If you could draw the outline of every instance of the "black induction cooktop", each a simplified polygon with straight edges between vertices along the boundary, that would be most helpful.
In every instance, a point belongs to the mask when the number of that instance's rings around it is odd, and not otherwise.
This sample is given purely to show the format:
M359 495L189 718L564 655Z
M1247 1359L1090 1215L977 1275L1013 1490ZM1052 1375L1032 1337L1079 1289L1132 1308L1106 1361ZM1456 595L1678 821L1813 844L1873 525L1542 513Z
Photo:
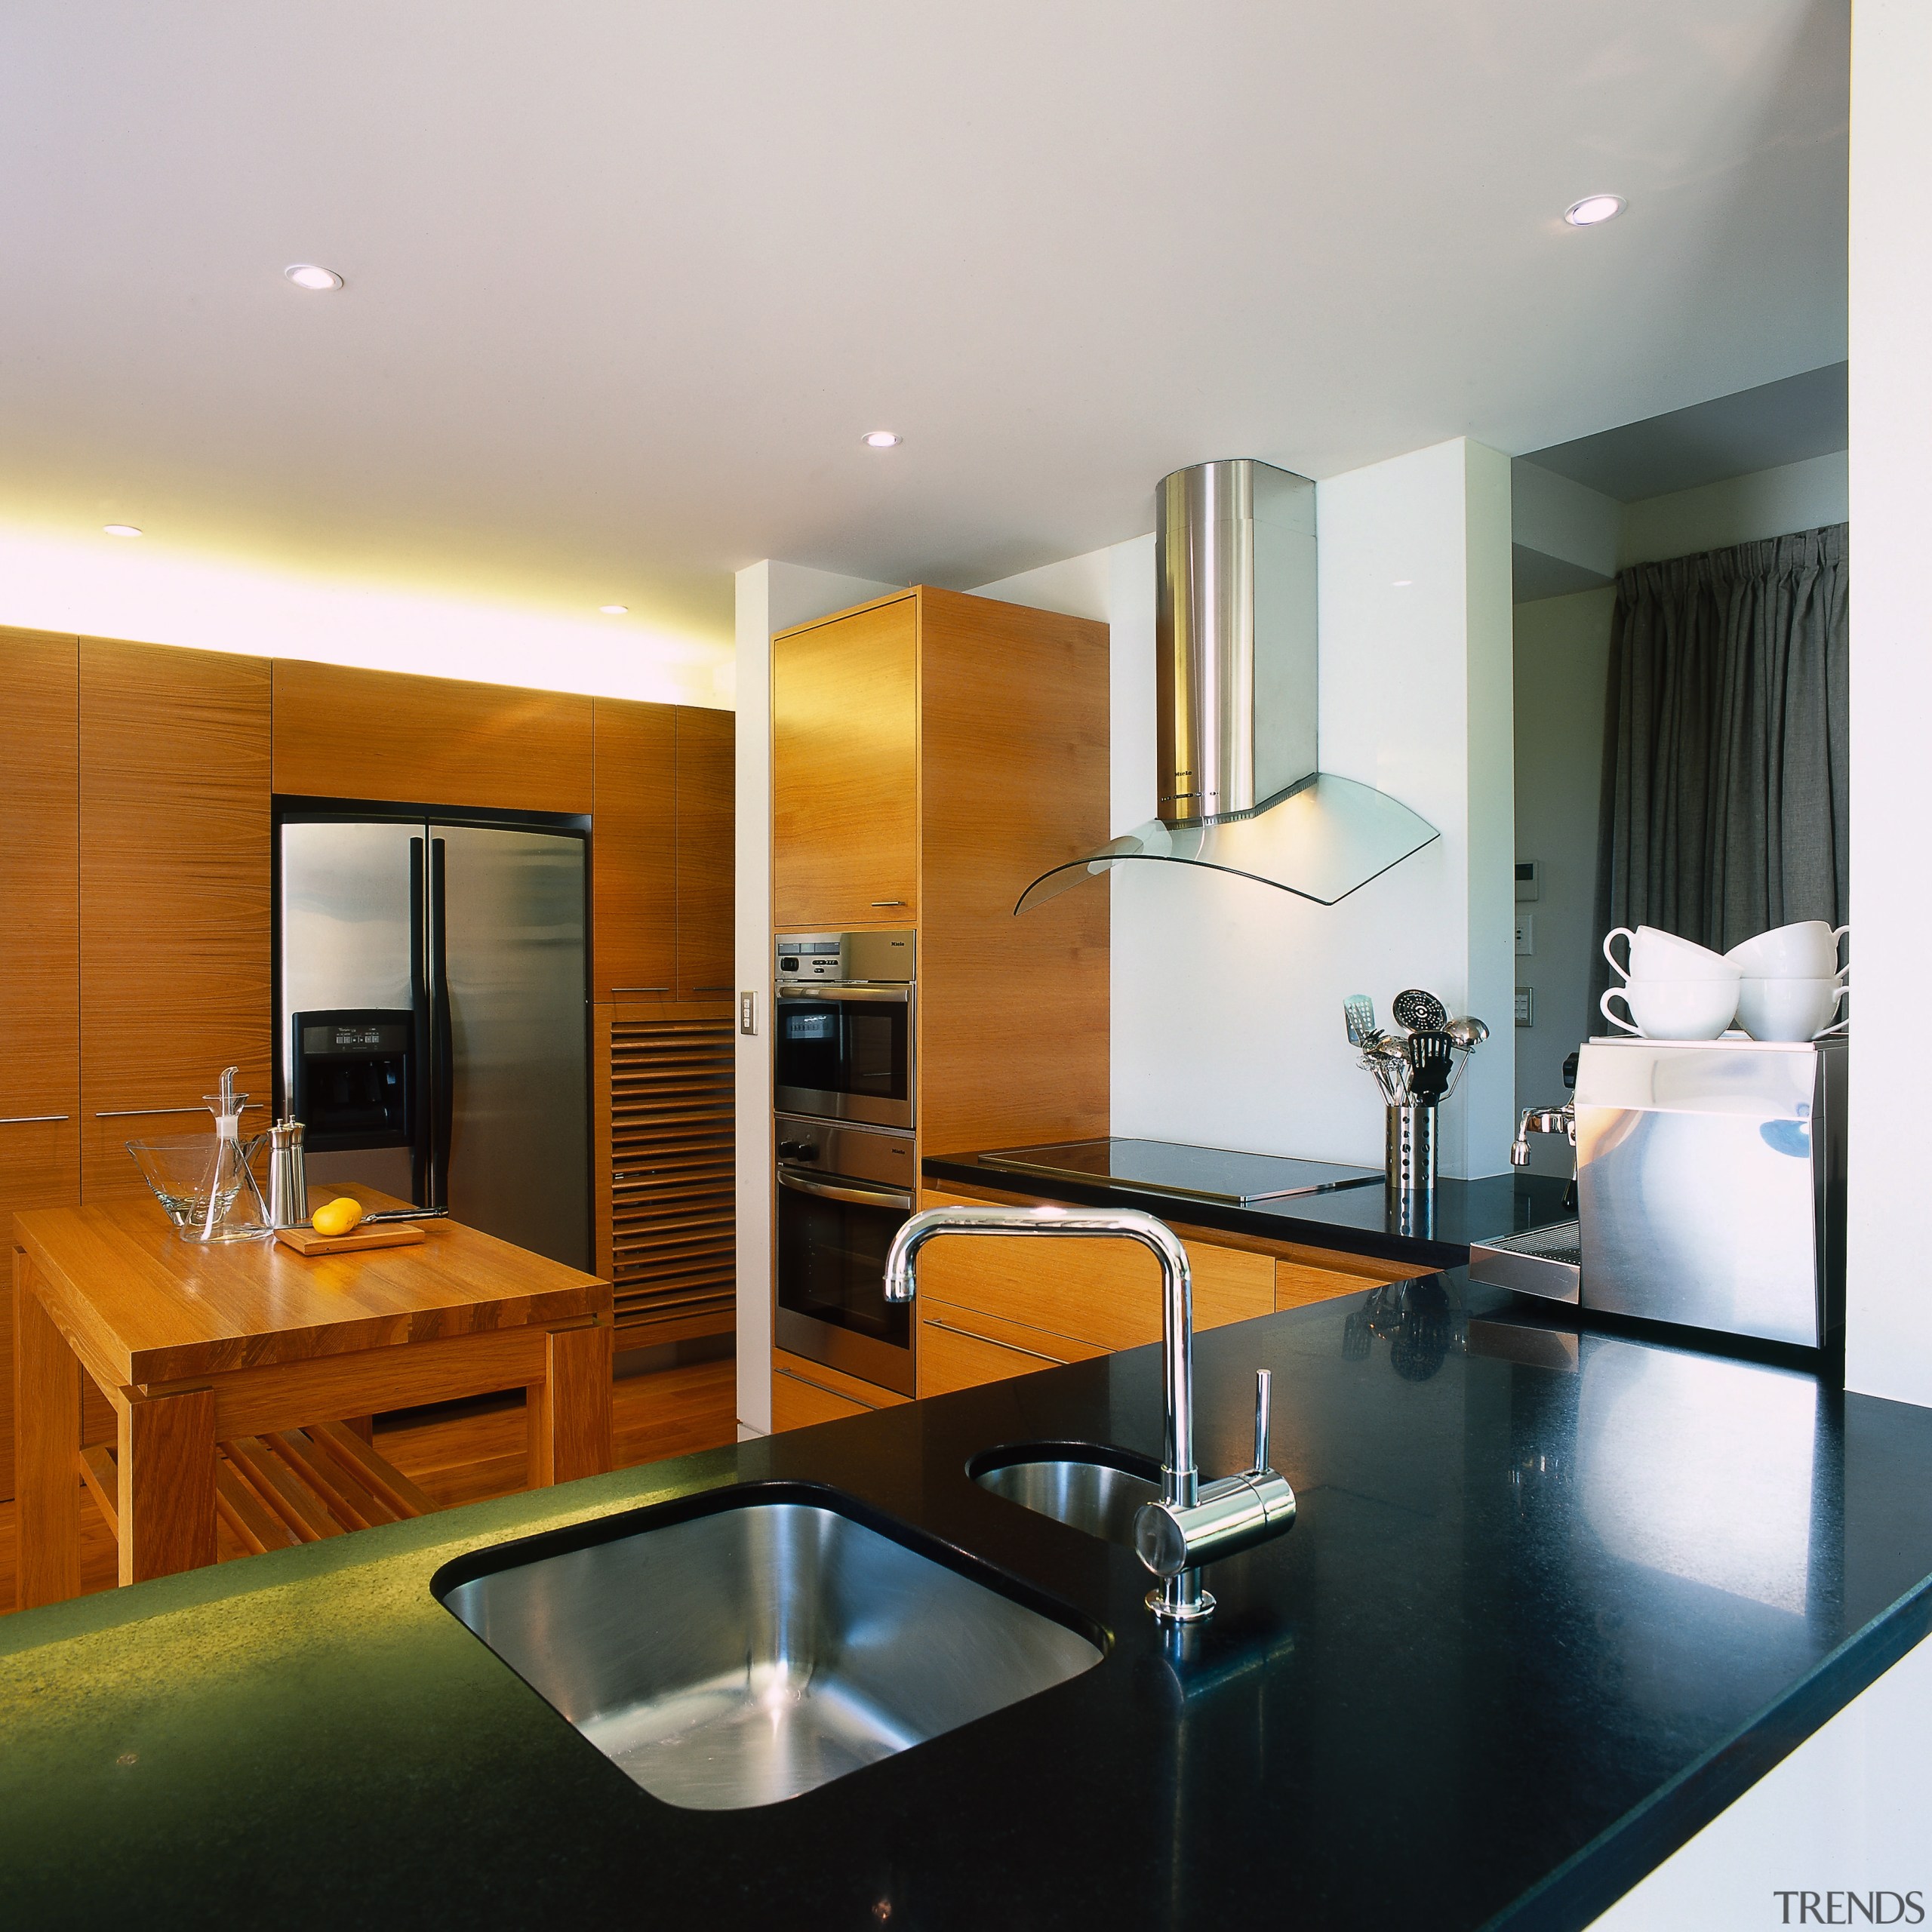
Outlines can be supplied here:
M1144 1140L1108 1138L1042 1145L985 1153L977 1157L980 1166L1102 1183L1156 1193L1238 1205L1383 1183L1383 1172L1312 1161Z

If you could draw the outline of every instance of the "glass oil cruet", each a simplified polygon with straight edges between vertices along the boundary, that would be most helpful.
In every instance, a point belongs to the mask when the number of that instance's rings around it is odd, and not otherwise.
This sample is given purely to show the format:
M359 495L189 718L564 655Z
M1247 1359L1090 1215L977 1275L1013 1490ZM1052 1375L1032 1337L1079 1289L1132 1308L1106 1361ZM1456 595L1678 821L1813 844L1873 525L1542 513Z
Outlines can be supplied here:
M273 1234L272 1220L247 1159L246 1150L239 1134L239 1116L249 1097L234 1091L238 1067L229 1066L221 1073L217 1094L203 1096L217 1122L216 1147L205 1199L178 1229L182 1239L198 1243L220 1243L263 1239Z

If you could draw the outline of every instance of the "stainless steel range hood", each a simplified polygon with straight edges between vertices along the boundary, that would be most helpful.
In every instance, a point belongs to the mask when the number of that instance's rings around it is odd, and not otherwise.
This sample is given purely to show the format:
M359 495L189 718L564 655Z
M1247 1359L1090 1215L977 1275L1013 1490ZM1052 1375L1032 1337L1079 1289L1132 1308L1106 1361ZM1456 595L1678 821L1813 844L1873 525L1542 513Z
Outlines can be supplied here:
M1249 458L1200 464L1169 475L1156 491L1157 793L1161 817L1036 878L1019 899L1017 913L1131 860L1193 865L1237 874L1325 905L1336 903L1435 838L1438 830L1386 792L1318 769L1315 485L1309 480Z

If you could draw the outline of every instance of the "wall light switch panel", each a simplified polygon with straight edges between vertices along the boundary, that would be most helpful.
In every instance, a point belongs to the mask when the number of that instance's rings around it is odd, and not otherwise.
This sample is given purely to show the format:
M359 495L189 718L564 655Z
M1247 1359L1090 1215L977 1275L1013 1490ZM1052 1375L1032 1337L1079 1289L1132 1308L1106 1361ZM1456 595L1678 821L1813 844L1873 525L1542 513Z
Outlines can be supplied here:
M1515 898L1518 902L1534 901L1540 898L1540 863L1535 861L1517 861L1515 866Z
M739 1026L741 1035L755 1035L757 1032L756 992L749 991L740 993Z
M1534 914L1518 912L1515 918L1515 951L1518 956L1533 956L1535 950Z
M1533 1026L1533 989L1527 986L1518 986L1514 989L1515 1023L1517 1027L1527 1028Z

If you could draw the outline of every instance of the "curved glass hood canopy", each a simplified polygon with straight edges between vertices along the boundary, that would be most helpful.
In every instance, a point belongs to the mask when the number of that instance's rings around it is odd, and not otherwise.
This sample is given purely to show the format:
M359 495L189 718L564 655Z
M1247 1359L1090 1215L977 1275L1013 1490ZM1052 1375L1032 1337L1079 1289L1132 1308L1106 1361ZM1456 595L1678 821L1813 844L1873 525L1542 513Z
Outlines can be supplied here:
M1016 914L1126 862L1193 865L1235 874L1322 904L1333 904L1436 838L1438 829L1387 792L1318 768L1315 485L1313 482L1251 458L1200 464L1169 475L1156 491L1157 793L1161 815L1098 849L1049 869L1020 894Z

